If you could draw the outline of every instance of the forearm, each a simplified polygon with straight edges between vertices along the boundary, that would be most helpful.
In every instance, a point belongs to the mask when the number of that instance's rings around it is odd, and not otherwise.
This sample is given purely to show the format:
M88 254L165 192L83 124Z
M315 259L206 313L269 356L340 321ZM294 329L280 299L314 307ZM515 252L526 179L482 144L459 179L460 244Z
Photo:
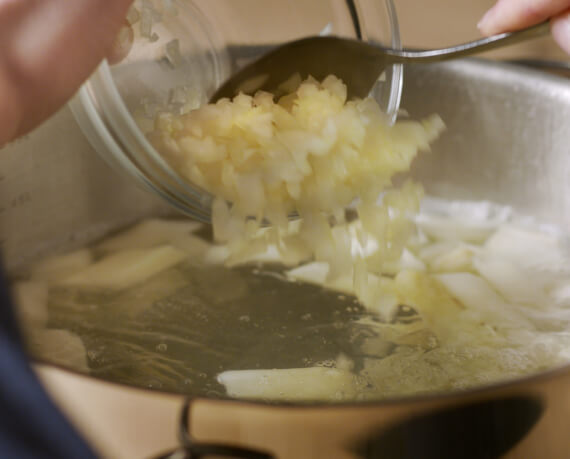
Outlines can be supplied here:
M30 130L53 113L70 98L80 85L96 67L110 49L119 29L124 22L126 12L132 0L0 0L0 41L2 45L0 55L0 145Z

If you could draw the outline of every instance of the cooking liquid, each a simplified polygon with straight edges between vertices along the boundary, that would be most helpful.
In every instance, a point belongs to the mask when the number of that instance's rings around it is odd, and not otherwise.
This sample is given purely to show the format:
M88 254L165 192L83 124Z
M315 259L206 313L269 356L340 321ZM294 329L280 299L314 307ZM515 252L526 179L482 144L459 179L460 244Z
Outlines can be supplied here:
M199 396L224 396L224 388L216 380L217 374L228 369L277 368L303 367L334 358L341 352L356 356L361 334L368 334L370 327L354 324L366 312L354 300L312 285L291 283L285 280L279 269L242 267L230 270L222 267L203 267L188 262L157 275L144 286L120 293L82 292L67 288L56 288L50 295L49 306L50 316L49 327L68 329L81 337L86 348L91 375L115 382Z
M498 382L546 370L570 361L570 314L559 316L567 304L558 305L550 318L542 316L530 324L533 330L528 339L480 341L482 336L493 336L492 329L499 330L491 319L476 323L485 333L475 336L452 326L444 333L431 328L413 304L399 304L394 315L387 320L369 311L350 295L306 283L289 281L282 266L257 264L229 269L223 266L203 263L193 257L129 289L116 291L52 284L49 289L48 306L49 313L48 328L67 330L80 337L85 349L88 368L72 364L76 356L54 356L42 351L41 342L30 348L37 359L61 365L108 381L199 397L226 397L226 388L218 382L218 374L229 370L282 369L314 367L337 367L351 374L350 387L322 395L322 401L370 400L433 392L445 392ZM443 243L433 236L433 228L423 248ZM276 399L295 399L295 394L281 393ZM517 336L516 327L504 336ZM483 241L469 245L476 248L484 246ZM198 232L199 236L209 241L209 235ZM467 307L454 300L462 312Z

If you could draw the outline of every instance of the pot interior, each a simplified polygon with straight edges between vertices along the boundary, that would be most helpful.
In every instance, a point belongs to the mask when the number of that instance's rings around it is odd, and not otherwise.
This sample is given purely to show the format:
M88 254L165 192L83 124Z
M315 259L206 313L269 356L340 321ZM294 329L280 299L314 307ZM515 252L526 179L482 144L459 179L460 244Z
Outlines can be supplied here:
M230 269L197 261L199 257L192 257L129 291L113 292L35 285L21 295L40 301L48 294L48 317L23 314L25 331L41 321L43 330L61 331L30 339L30 348L36 358L110 381L193 396L221 398L229 397L220 374L227 371L316 368L317 378L325 374L338 379L323 399L311 392L301 402L371 400L460 390L525 376L551 367L511 370L508 364L488 363L488 354L478 354L468 346L456 352L438 350L438 339L423 329L413 329L404 341L389 334L418 320L414 306L400 305L390 324L381 323L350 296L305 283L286 283L282 266L250 266ZM429 196L452 201L489 201L513 213L565 231L570 221L569 189L570 87L567 81L517 67L469 59L448 64L406 68L402 105L414 120L438 112L448 127L429 153L421 155L414 164L411 177L422 184ZM24 178L18 182L0 182L5 195L17 195L9 215L0 215L0 226L8 270L20 284L28 282L30 263L50 253L61 253L95 243L89 256L102 257L106 250L99 240L149 216L170 216L170 211L152 197L132 188L102 165L82 139L68 136L75 148L58 148L57 133L73 122L66 110L24 142L11 147L0 161ZM378 390L367 392L366 366L370 358L382 363L383 381ZM308 373L268 373L256 375L266 382L290 377L302 386L310 385ZM196 254L212 240L207 226L193 229ZM40 173L42 163L55 170L54 161L64 169L61 182ZM439 358L466 370L459 374L442 367L437 360L422 360L425 354L439 354ZM344 374L358 375L357 394L345 388ZM566 334L565 327L551 333Z

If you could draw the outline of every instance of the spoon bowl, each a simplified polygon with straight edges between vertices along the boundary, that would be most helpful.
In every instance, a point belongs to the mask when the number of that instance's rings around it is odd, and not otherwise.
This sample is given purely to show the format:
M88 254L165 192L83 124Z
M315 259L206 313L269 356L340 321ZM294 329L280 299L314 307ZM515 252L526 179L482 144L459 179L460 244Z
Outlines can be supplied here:
M348 97L366 97L388 66L400 63L423 63L446 60L474 54L546 35L550 30L549 21L514 32L500 34L463 44L441 49L428 50L394 49L374 45L361 41L331 36L310 37L287 43L278 47L234 74L215 92L209 101L213 102L226 97L232 98L240 92L251 94L259 90L263 90L275 93L280 85L297 72L302 79L312 76L320 81L331 73L342 79L348 87Z

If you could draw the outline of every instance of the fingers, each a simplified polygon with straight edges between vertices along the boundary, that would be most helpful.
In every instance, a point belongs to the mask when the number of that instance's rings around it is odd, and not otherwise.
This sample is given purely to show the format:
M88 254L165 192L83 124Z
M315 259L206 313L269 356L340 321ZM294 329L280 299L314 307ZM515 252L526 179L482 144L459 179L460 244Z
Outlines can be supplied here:
M0 89L11 93L22 113L15 132L6 133L4 128L0 125L0 139L13 138L30 130L53 113L67 101L113 47L113 42L124 22L127 10L132 0L0 0L0 40L3 49L0 55ZM0 113L0 119L8 118ZM5 108L0 103L0 111Z
M549 18L557 15L570 8L570 0L498 0L498 2L487 12L478 25L481 32L485 35L490 35L503 32L511 31L537 24Z
M570 8L564 12L560 14L553 18L552 23L552 34L555 40L564 51L568 54L570 54Z

